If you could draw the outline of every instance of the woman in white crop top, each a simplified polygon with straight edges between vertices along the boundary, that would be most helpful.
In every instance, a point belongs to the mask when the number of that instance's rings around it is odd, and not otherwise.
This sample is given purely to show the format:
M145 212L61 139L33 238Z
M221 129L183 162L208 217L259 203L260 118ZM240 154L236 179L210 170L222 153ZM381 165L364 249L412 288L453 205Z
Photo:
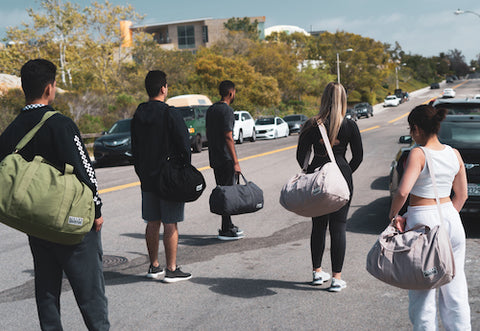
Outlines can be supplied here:
M438 110L428 105L422 105L413 109L408 118L411 135L417 144L427 149L432 157L436 183L445 226L451 242L456 266L456 275L451 282L439 288L439 310L445 330L471 330L467 283L464 271L465 251L465 234L459 213L468 196L466 173L463 161L458 151L440 142L437 135L441 121L445 118L447 110L443 109ZM392 201L389 216L393 225L401 231L412 228L417 224L423 224L432 227L440 224L433 187L426 163L424 151L420 148L413 148L408 157L406 167L398 189ZM413 330L438 330L436 299L436 289L431 290L409 290L409 316L413 326ZM402 216L397 214L410 194L410 199L407 213ZM450 198L452 188L455 195Z

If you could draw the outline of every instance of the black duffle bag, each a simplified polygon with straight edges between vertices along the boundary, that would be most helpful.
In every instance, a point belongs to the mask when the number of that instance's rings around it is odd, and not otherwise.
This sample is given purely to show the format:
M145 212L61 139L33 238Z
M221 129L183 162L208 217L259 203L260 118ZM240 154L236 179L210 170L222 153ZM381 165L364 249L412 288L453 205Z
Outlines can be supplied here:
M155 177L156 185L155 193L159 195L163 199L168 201L183 202L191 202L197 200L201 195L206 187L206 183L204 178L200 171L189 162L186 161L184 157L178 156L171 157L168 157L161 167L158 173Z
M231 186L222 186L218 185L215 189L213 189L209 199L210 209L211 212L219 215L235 215L255 212L263 208L264 203L263 192L257 185L252 182L247 181L243 174L240 174L235 184ZM246 184L240 184L240 175L245 183Z

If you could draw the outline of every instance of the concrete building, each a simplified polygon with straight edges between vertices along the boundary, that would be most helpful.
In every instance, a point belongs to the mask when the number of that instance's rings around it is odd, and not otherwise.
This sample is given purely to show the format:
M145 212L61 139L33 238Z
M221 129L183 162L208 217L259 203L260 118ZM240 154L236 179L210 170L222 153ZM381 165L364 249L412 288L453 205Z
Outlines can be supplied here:
M154 38L163 48L171 50L175 49L196 51L201 46L209 47L216 42L224 38L227 33L224 24L230 19L199 18L201 19L195 19L145 25L139 26L135 26L130 28L133 32L138 31L143 31L152 34ZM251 23L257 20L260 37L262 40L265 35L264 29L265 19L264 15L259 17L249 17Z

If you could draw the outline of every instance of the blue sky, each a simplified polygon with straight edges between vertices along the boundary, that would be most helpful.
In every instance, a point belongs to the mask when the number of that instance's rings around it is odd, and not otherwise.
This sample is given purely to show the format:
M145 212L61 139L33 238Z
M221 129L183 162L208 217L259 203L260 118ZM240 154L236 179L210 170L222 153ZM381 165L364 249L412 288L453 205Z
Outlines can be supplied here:
M468 63L480 53L480 17L472 14L454 15L453 13L457 8L473 11L480 14L480 2L476 0L415 0L392 1L378 0L346 0L340 1L306 0L287 1L279 0L246 0L228 1L208 0L204 1L194 0L175 0L171 1L151 0L134 0L127 2L133 5L137 13L146 14L144 23L155 23L200 18L223 18L253 16L266 16L266 27L277 25L295 25L307 30L326 30L332 32L341 30L358 34L392 44L397 40L406 53L419 54L425 56L432 56L455 48L461 50ZM5 37L5 27L10 26L17 26L23 21L29 22L25 8L38 8L38 3L31 0L2 0L0 11L0 38ZM83 6L91 2L84 0L70 0ZM126 1L110 0L111 3L125 5Z

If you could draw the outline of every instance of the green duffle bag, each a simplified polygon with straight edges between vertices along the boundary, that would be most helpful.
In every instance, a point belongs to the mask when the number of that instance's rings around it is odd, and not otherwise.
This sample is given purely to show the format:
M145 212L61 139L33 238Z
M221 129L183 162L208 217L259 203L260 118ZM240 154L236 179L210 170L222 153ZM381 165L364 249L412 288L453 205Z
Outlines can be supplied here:
M27 161L17 152L28 143L38 130L49 117L56 113L52 111L45 114L42 119L18 144L14 153L6 156L0 163L0 222L35 237L60 244L73 245L81 242L85 234L91 230L95 215L95 209L92 190L84 183L79 180L73 172L73 167L67 163L63 173L51 165L42 157L37 155L31 162Z

